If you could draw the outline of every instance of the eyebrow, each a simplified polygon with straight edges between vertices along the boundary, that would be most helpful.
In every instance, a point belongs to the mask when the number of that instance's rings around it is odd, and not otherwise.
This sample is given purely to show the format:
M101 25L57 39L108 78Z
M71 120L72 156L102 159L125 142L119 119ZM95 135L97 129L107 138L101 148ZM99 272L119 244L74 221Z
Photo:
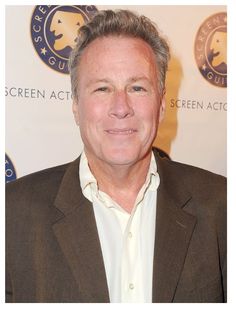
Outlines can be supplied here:
M102 82L100 83L104 82L105 83L111 83L111 80L105 78L103 79L93 79L89 80L87 84L86 83L86 87L89 87L94 84Z
M111 79L107 78L104 78L100 79L95 79L89 80L87 84L86 83L86 87L89 87L94 84L99 83L113 83ZM132 77L128 79L128 83L131 83L143 80L149 82L150 84L150 80L147 77L143 76L135 76L133 77Z
M128 82L133 82L142 81L140 80L148 81L150 84L150 81L147 77L143 76L134 76L136 77L132 77L128 79Z

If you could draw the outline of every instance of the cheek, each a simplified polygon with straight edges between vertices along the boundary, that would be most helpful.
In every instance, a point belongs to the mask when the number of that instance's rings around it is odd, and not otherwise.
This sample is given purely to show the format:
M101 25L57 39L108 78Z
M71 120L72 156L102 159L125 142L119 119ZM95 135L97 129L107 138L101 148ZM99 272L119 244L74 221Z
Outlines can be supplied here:
M101 105L96 102L92 101L86 101L86 103L82 106L81 110L80 119L81 119L80 124L80 129L85 138L96 143L96 141L100 140L100 133L103 121L105 114L105 112Z
M84 102L81 106L81 111L80 115L81 121L88 122L92 122L92 124L96 124L93 122L97 122L100 121L100 120L105 113L104 110L100 104L97 104L97 102L93 100L91 101L84 101Z
M141 121L151 130L154 125L155 128L155 126L158 121L158 110L156 106L156 102L155 104L153 104L147 103L146 105L142 106L142 109L139 109L137 112Z
M148 144L152 143L156 136L158 125L158 109L156 108L152 108L147 111L143 112L143 118L142 123L143 121L142 137L141 137L144 143L145 144L150 145Z

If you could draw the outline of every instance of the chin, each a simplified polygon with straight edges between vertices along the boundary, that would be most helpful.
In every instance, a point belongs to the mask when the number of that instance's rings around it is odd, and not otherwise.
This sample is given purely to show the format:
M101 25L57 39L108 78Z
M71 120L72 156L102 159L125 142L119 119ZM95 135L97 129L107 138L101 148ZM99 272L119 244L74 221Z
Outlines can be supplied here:
M130 152L126 149L118 149L111 151L111 150L107 152L105 156L106 158L106 162L109 162L109 164L118 165L129 165L134 163L138 161L140 156L140 152L138 151L134 151L134 149L133 148Z

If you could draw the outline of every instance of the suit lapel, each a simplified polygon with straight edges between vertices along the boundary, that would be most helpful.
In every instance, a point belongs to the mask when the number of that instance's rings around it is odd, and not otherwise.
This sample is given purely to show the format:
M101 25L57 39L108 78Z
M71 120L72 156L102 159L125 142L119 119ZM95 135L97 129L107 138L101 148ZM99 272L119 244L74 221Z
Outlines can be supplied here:
M59 211L61 217L53 224L53 229L62 250L78 285L79 302L109 302L109 296L105 270L93 208L90 202L84 198L80 187L78 170L79 160L77 160L70 165L65 174L61 184L55 201L55 205ZM153 302L169 302L173 301L174 296L183 265L193 230L196 223L195 217L182 210L182 207L191 201L191 196L183 190L184 184L176 185L176 176L174 181L171 180L172 169L168 170L168 166L161 160L157 158L158 171L160 175L161 182L157 194L157 208L156 231L154 254L153 279Z
M175 177L175 182L170 178L173 173L172 169L168 170L164 163L157 159L158 169L161 181L157 194L157 208L156 231L154 254L153 281L153 302L172 302L187 252L189 244L196 222L196 218L181 209L184 206L191 202L191 196L187 192L183 190L183 183L178 187L176 180L179 177Z
M65 174L55 201L55 205L60 211L63 214L61 219L54 223L53 228L55 234L63 252L67 260L78 285L80 302L109 302L109 297L105 271L99 239L92 205L88 200L83 197L79 182L79 176L78 172L79 160L77 160L71 164Z

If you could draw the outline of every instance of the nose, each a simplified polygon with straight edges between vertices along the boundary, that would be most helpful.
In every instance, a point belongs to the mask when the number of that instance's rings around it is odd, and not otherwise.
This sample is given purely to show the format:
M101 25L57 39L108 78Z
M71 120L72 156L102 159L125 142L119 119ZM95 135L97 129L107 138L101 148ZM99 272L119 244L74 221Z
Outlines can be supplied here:
M119 91L115 92L113 97L112 100L109 111L109 115L110 117L114 117L120 119L126 118L130 117L134 115L134 111L131 104L130 100L128 97L127 93L124 91Z

